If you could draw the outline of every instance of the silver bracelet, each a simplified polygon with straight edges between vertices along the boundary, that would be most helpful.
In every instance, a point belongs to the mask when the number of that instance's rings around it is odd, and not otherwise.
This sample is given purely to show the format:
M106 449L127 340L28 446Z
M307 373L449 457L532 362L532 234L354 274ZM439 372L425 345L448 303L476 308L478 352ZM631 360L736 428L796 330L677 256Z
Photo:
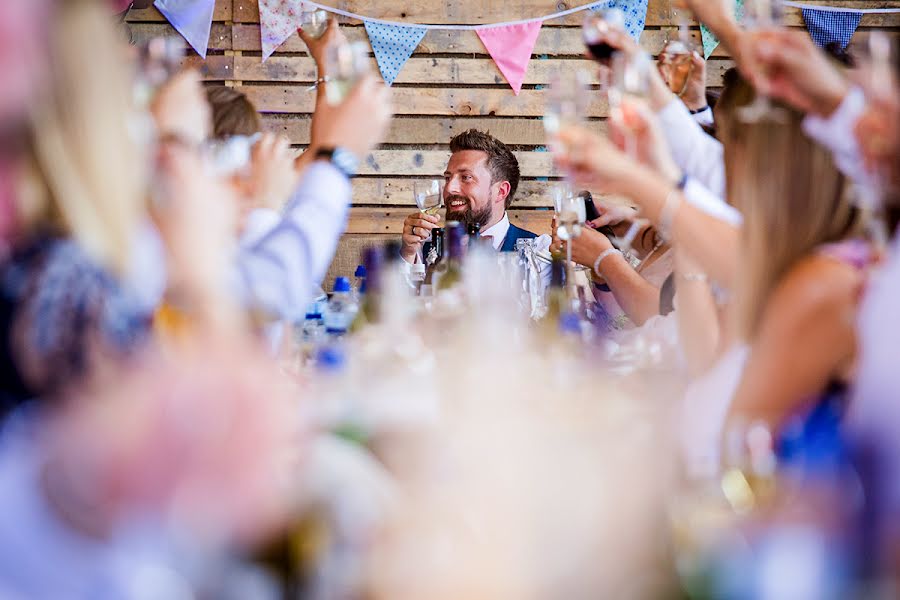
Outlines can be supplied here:
M322 84L327 83L333 79L327 76L322 76L317 79L312 85L308 87L306 91L311 91L316 89Z
M613 248L609 248L602 252L593 263L593 271L598 277L603 277L602 273L599 271L600 265L603 260L609 256L613 254L617 254L622 255L622 253L619 249Z
M706 273L699 272L694 273L686 273L680 274L680 278L686 282L697 282L708 283L709 279Z
M671 233L674 220L682 201L680 194L682 190L677 187L669 191L664 204L660 213L658 230L660 235L667 241L671 241Z

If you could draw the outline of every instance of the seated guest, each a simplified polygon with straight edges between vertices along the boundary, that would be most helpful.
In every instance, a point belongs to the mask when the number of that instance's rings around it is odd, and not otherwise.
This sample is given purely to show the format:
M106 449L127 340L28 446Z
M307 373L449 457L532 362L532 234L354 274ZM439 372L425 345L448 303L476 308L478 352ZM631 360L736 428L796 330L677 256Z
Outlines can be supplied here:
M538 238L537 245L541 250L550 246L550 235L540 236L511 224L507 211L512 202L519 183L520 173L517 159L507 146L487 133L472 129L455 136L450 142L451 156L444 174L445 183L443 194L446 221L458 221L466 225L475 224L480 226L480 236L490 238L495 251L514 252L517 240ZM417 256L426 256L429 249L432 229L441 226L439 217L416 212L406 218L403 225L401 256L409 263L416 262Z
M669 245L665 243L654 228L648 225L636 236L630 254L640 262L635 266L613 244L610 234L620 238L625 236L631 225L631 219L634 211L628 207L599 207L605 214L601 222L613 225L614 229L604 226L604 233L590 226L582 229L581 235L571 241L573 261L590 268L595 283L594 296L604 313L610 329L626 329L640 325L660 313L660 289L673 270L673 254ZM554 241L551 247L561 252L565 250L565 242L557 238L554 228ZM617 214L610 219L610 214Z

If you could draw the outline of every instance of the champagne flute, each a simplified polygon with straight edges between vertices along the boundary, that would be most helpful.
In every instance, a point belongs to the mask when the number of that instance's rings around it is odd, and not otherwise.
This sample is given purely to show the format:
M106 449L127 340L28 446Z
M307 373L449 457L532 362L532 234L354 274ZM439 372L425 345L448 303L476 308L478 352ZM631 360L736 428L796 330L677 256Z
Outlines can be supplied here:
M678 0L671 0L671 10L672 20L678 23L678 37L667 41L659 57L659 63L661 67L661 71L671 91L680 96L685 92L693 67L691 56L694 49L694 45L690 37L689 27L693 20L692 13Z
M349 93L353 87L370 69L370 63L368 55L368 45L360 41L349 43L344 43L328 48L326 55L326 71L329 77L326 89L326 99L328 103L333 105L340 104Z
M324 34L327 29L328 23L328 13L320 9L301 12L301 21L300 28L307 34L314 39L320 39Z
M632 131L633 118L628 115L636 107L647 102L650 86L650 71L652 64L645 52L629 56L621 52L613 61L613 82L609 94L611 117L620 127L624 135L625 153L635 160L639 160L636 135ZM625 236L612 240L623 253L630 252L635 238L640 231L649 222L645 219L635 218Z
M413 193L415 202L421 213L434 216L438 214L443 205L443 181L439 179L433 179L431 180L418 180L414 181ZM419 262L424 262L420 247L417 251Z
M757 39L763 35L765 31L778 27L782 22L784 11L782 0L747 0L745 6L744 21L745 27L752 32L752 36ZM765 121L786 122L786 114L784 110L775 106L769 97L761 93L757 89L755 100L751 104L740 109L739 118L745 122L754 123Z

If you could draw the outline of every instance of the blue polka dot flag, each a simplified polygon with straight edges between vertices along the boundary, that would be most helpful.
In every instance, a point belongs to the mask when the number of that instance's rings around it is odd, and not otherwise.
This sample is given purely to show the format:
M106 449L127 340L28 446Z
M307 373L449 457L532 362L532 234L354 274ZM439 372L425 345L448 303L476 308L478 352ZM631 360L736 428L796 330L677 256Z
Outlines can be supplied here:
M818 46L823 47L837 41L842 49L846 48L860 23L862 13L856 12L832 10L820 10L809 8L802 8L802 13L808 30L813 40Z
M365 28L367 32L381 73L386 83L391 85L426 33L427 29L420 27L390 25L376 22L364 21Z
M624 14L625 18L626 32L638 43L645 26L646 15L648 8L648 0L609 0L592 7L592 10L607 8L613 8L621 10Z

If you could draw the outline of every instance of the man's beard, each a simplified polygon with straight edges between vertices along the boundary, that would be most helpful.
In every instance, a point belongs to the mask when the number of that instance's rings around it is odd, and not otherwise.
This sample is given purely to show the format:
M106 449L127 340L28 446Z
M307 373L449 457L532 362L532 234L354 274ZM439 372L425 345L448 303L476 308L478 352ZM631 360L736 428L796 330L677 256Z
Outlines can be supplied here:
M445 222L456 221L461 223L467 228L471 225L478 224L483 230L492 216L490 203L478 211L473 211L471 203L466 197L460 196L449 196L445 202L446 207L445 214ZM462 200L467 204L461 209L451 211L450 203L458 200Z

